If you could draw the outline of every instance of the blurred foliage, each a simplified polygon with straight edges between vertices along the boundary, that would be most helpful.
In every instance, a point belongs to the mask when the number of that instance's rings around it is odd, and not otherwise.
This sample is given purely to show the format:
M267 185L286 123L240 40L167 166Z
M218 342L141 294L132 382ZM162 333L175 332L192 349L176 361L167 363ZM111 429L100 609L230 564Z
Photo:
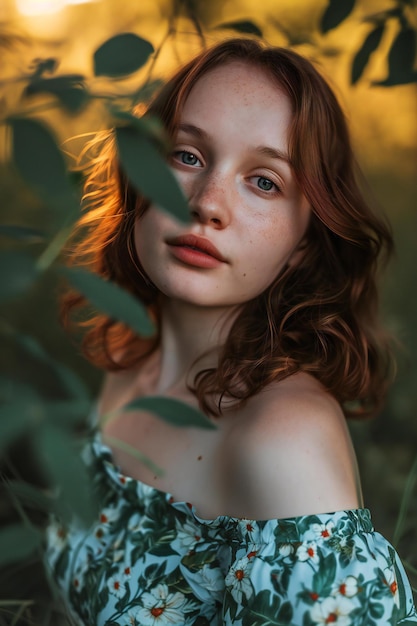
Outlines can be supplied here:
M161 130L154 124L147 124L132 115L134 105L147 99L159 82L153 73L157 59L170 38L176 38L179 24L185 17L192 26L202 47L209 32L216 31L219 37L236 33L260 38L266 34L258 15L221 21L219 3L200 0L171 0L167 31L156 50L147 40L132 32L114 35L99 45L92 55L93 77L80 73L58 73L59 63L55 57L36 59L26 71L1 81L1 124L8 130L9 160L1 166L2 212L0 266L0 332L2 340L0 387L0 444L3 480L0 518L3 528L0 532L0 624L69 624L42 566L42 529L50 511L65 517L75 513L92 519L95 509L80 451L101 376L83 361L58 326L56 303L59 283L64 277L89 298L95 306L147 336L153 327L142 306L117 286L87 272L63 267L59 256L80 213L79 178L71 175L67 154L60 148L50 111L58 109L70 119L82 120L91 108L98 106L108 127L115 127L120 160L132 183L145 195L182 220L188 215L186 201L154 143L161 142ZM399 308L404 306L403 321L407 333L403 338L411 356L400 359L400 376L382 416L372 423L351 425L357 447L367 501L382 532L394 540L407 564L411 580L417 581L416 521L416 483L417 399L410 360L417 351L416 302L410 305L409 295L414 283L414 233L408 227L409 221L393 220L403 248L396 272L387 280L384 305L387 321L396 329ZM393 22L396 30L385 52L386 78L371 83L382 88L415 83L416 11L413 1L396 0L387 8L366 14L362 21L370 26L351 60L349 81L353 86L363 80L374 53L379 51ZM286 29L277 19L275 26L289 46L318 41L323 52L328 34L342 26L357 8L355 0L329 0L325 5L319 20L308 35ZM155 398L141 399L163 418L182 426L191 423L207 426L207 421L179 404ZM395 201L404 184L379 172L371 182L382 202ZM0 46L11 49L21 41L21 35L0 35ZM131 90L119 87L129 74L145 76ZM412 216L415 188L405 211ZM101 91L97 78L107 81ZM401 273L401 285L395 278Z

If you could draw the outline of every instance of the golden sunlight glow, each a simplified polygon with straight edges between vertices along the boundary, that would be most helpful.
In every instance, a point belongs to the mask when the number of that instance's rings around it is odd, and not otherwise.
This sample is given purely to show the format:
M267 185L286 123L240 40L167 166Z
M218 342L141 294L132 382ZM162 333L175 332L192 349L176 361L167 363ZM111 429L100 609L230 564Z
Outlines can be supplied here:
M96 0L16 0L16 5L17 9L22 16L28 16L26 17L46 15L57 13L63 9L68 5L81 4L91 2Z

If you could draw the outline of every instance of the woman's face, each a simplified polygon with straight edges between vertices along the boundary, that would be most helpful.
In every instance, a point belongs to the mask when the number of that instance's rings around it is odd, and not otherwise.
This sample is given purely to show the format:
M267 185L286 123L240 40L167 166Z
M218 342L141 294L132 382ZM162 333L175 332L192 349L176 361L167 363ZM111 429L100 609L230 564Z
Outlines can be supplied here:
M204 75L191 90L182 112L170 164L189 201L192 221L184 225L154 205L137 221L135 238L138 256L144 269L152 281L167 297L206 307L227 307L242 304L257 296L270 285L284 266L294 260L297 248L306 230L310 215L310 207L296 184L288 158L288 131L292 117L289 99L264 71L242 62L233 61Z

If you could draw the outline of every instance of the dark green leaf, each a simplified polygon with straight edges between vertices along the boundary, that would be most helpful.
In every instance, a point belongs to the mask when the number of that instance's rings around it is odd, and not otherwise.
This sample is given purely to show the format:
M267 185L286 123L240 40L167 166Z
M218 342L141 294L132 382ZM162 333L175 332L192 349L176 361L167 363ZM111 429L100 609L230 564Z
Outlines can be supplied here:
M24 226L9 224L0 225L0 235L29 243L37 243L41 242L45 240L45 233L33 228Z
M67 367L58 361L56 361L47 353L36 339L28 335L16 332L13 328L2 328L4 335L9 336L16 345L22 350L23 358L33 360L38 364L40 369L47 365L48 376L52 378L52 375L56 377L70 396L84 400L89 399L89 394L83 382Z
M215 560L216 556L213 551L204 550L197 552L191 552L182 557L181 561L185 567L190 570L195 571L201 570L203 565L212 563Z
M94 53L94 72L96 76L103 76L118 77L127 75L137 70L144 65L154 50L150 42L145 40L133 33L124 33L113 37L102 44Z
M21 293L29 289L38 277L38 272L33 259L23 252L12 250L0 251L0 301L4 301Z
M46 512L51 511L53 507L53 498L40 489L26 482L16 480L6 483L6 490L18 498L18 500L26 506Z
M39 77L43 74L47 72L47 73L51 73L57 69L58 65L58 60L55 58L47 58L45 59L35 59L33 63L33 77Z
M43 428L39 429L32 438L38 457L39 462L52 484L59 488L59 496L58 506L61 514L70 516L74 513L84 519L90 521L94 518L94 509L90 481L86 467L82 461L79 446L68 432L50 424L45 424Z
M69 180L63 156L57 145L54 137L50 130L41 122L35 120L15 117L8 120L13 134L12 140L13 160L20 174L28 185L32 187L45 201L52 202L62 209L68 209L78 203L74 195L74 191Z
M34 528L28 527L22 523L18 523L4 528L0 532L0 565L4 566L23 559L33 553L35 549L39 546L42 538L42 534Z
M384 608L383 604L375 602L371 602L370 604L369 602L369 610L372 617L376 619L381 619L384 613Z
M254 22L247 20L243 20L241 21L236 21L224 23L217 26L217 28L232 30L245 34L250 34L255 35L259 37L263 37L263 34L261 30Z
M277 618L278 623L286 624L290 624L293 616L293 609L291 603L287 601L283 603L278 613Z
M392 44L388 57L388 61L389 73L387 79L373 84L384 86L392 86L417 82L417 72L414 68L414 63L416 52L417 33L412 27L403 27L397 35Z
M142 135L150 139L154 139L162 143L166 138L165 131L161 122L158 118L150 116L143 117L139 117L130 112L111 107L110 111L114 117L128 124L128 126L132 127Z
M355 0L329 0L328 5L322 17L320 28L321 32L324 34L338 26L341 22L349 16L353 9L355 4Z
M75 425L85 424L91 411L91 404L86 401L48 401L36 396L31 389L24 385L14 384L15 398L0 407L0 450L27 431L30 426L35 426L47 421L72 431Z
M146 197L182 221L189 221L190 217L187 201L175 177L152 141L134 127L129 126L116 129L117 144L121 165L131 183Z
M40 419L41 413L40 406L33 398L30 402L26 402L22 398L12 403L0 407L0 452L3 452L21 436L28 434L30 427L33 427Z
M353 61L351 75L351 85L355 84L360 79L372 53L376 50L381 40L384 30L384 25L381 24L372 30L365 39L362 45L356 54Z
M97 275L78 268L62 268L62 271L75 288L81 292L98 310L106 314L110 317L124 323L136 332L142 336L151 336L156 331L147 314L145 309L139 300L116 284L106 280Z
M209 429L216 429L216 426L203 413L187 404L176 399L156 396L148 396L150 397L137 398L124 407L123 410L133 410L140 409L149 411L160 417L165 421L179 427L195 427Z
M48 93L56 96L64 107L71 112L77 112L83 108L89 98L84 81L83 75L74 74L48 78L38 77L33 79L27 86L24 92L25 97L40 93Z
M78 400L74 401L49 401L43 403L43 408L45 419L55 423L62 427L67 427L72 430L75 424L86 424L91 413L91 403L87 400Z

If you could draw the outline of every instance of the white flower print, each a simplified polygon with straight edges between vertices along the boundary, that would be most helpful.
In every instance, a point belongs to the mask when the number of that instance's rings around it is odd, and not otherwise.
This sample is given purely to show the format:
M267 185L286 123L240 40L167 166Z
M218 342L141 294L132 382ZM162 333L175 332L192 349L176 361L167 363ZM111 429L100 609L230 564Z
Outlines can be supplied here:
M111 576L107 582L107 585L109 589L110 593L111 593L116 596L116 597L121 598L124 596L126 592L126 588L123 582L122 582L121 578L115 576Z
M399 607L399 600L398 585L395 573L392 568L386 568L384 571L385 581L394 599L396 606Z
M172 544L173 546L178 543L180 551L183 552L184 550L188 551L195 546L195 544L202 540L201 533L201 528L189 521L184 523L176 519L177 534L175 540Z
M124 622L125 626L136 626L137 622L136 620L136 616L137 610L135 609L133 610L129 610L125 616L124 614Z
M110 524L118 519L120 515L120 510L114 507L108 507L101 510L99 514L99 522L102 527L107 528Z
M198 598L204 601L208 601L209 598L215 598L219 601L221 601L224 589L224 579L218 567L214 568L207 564L205 564L198 571L191 573L187 571L184 572L189 583L192 587Z
M325 524L317 524L319 523L312 524L311 529L316 536L317 540L321 539L326 541L332 536L334 527L335 526L334 522L330 521Z
M190 610L185 600L185 596L181 592L170 593L166 584L159 584L149 592L144 592L141 597L143 608L139 608L135 616L137 621L142 626L165 626L172 625L179 626L184 623L184 613Z
M66 546L68 537L66 529L60 523L53 522L48 526L47 531L47 541L49 548L53 551L60 551Z
M247 536L249 540L253 540L253 536L255 532L256 529L255 529L253 521L252 521L248 519L243 519L239 520L238 525L240 532L242 536Z
M299 560L303 562L310 561L315 564L319 564L319 556L317 550L317 546L316 542L304 542L298 547L296 555Z
M230 590L232 596L238 604L242 603L243 598L249 599L253 593L253 588L249 577L250 569L250 561L247 557L243 557L236 562L230 569L225 579L225 584Z
M131 577L131 567L126 565L123 569L122 573L124 581L128 581Z
M136 513L132 515L129 521L128 530L134 533L139 533L143 535L150 532L150 528L149 519L144 513L143 515Z
M336 592L337 593L348 598L355 596L358 592L358 582L356 577L349 575L338 585Z
M353 609L354 605L351 600L343 596L339 596L337 597L328 597L321 602L317 602L312 608L310 614L312 619L315 624L334 624L337 626L351 626L351 620L349 615Z

